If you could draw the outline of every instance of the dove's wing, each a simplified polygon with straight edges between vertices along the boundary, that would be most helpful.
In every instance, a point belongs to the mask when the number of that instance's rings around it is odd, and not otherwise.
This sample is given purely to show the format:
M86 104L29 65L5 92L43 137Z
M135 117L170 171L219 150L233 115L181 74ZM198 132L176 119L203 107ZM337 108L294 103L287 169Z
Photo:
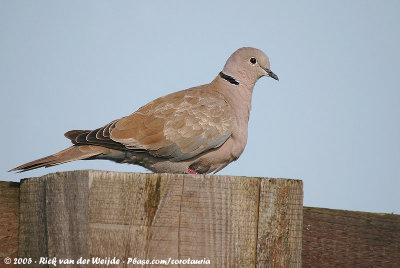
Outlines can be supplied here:
M232 132L232 109L221 94L217 92L200 88L195 88L171 94L151 102L129 116L123 118L112 124L113 128L110 131L110 139L123 145L130 150L145 150L154 156L170 158L176 161L188 159L196 156L204 152L221 146L230 136Z
M69 131L65 135L75 144L80 145L84 144L99 145L113 149L133 151L143 151L157 157L169 158L174 161L189 159L209 150L220 147L232 134L232 109L221 94L213 90L209 90L199 87L173 93L155 100L142 107L131 115L111 122L106 126L92 131L78 130Z

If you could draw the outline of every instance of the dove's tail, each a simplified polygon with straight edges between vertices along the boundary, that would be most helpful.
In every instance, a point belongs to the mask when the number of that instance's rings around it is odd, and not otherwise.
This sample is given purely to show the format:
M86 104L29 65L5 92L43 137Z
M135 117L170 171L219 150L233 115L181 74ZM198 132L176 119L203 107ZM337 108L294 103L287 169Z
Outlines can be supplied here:
M86 145L76 146L76 145L68 148L59 152L27 163L19 166L8 171L14 171L23 172L34 169L42 167L48 167L64 163L73 161L78 160L88 159L106 152L107 148L105 148L98 146Z

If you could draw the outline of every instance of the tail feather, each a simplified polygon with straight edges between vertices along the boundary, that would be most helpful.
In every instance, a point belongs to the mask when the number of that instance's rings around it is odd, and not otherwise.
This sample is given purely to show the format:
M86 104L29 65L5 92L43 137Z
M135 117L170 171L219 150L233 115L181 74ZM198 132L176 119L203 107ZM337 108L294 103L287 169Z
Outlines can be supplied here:
M48 167L60 164L77 160L81 160L90 158L103 153L108 153L105 151L109 150L109 149L98 146L82 145L84 146L72 146L66 149L52 155L48 156L26 163L10 170L9 171L25 172L26 171L42 167Z

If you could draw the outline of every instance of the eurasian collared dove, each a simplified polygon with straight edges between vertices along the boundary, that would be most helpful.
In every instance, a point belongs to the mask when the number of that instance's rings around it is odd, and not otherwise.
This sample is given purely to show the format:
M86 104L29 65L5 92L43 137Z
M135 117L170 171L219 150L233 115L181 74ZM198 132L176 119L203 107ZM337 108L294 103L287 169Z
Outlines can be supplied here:
M247 140L248 124L253 88L258 79L264 76L268 76L278 80L278 76L271 71L268 57L260 50L248 47L243 47L234 52L227 61L223 69L211 83L176 92L157 99L142 107L130 115L111 122L105 126L94 130L70 130L65 135L74 145L64 150L49 156L19 166L9 171L25 171L41 167L47 167L76 160L93 159L106 159L121 163L127 163L140 165L154 172L203 174L219 171L233 161L237 160L244 150Z

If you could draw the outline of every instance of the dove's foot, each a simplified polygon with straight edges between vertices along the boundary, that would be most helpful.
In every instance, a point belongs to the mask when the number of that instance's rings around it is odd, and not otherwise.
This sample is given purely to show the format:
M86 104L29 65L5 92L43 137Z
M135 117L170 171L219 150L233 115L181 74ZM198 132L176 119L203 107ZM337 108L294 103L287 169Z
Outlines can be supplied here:
M194 170L190 168L188 168L188 173L191 174L200 174Z

